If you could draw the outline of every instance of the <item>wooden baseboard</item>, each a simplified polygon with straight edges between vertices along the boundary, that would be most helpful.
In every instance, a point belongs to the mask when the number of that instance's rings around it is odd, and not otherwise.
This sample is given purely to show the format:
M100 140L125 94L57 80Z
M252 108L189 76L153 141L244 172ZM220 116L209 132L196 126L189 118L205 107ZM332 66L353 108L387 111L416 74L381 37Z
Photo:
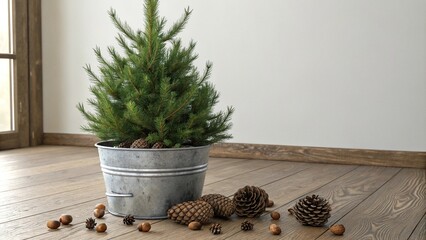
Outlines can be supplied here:
M213 146L210 154L219 157L227 157L253 159L280 160L284 160L300 162L323 163L348 164L396 167L426 168L426 152L397 151L379 150L355 149L332 148L316 147L309 147L274 145L250 144L228 143L220 143Z
M348 164L396 167L426 168L426 152L402 151L375 150L359 149L328 148L320 147L306 147L278 145L248 144L234 143L221 143L214 144L210 151L210 157L254 159L275 160L280 160L300 162L321 163ZM49 145L91 146L93 146L99 139L93 135L79 134L44 133L44 144Z
M76 146L89 146L93 147L96 142L101 141L96 136L87 134L74 134L54 133L44 133L43 142L44 145L55 145Z

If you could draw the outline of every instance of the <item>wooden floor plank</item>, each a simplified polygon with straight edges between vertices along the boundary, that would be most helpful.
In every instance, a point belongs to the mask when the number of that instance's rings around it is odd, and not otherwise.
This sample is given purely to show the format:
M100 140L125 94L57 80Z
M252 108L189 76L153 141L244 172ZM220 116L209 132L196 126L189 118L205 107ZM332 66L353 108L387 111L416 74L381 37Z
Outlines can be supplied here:
M31 238L35 240L39 239L41 240L50 239L54 240L55 239L71 240L77 239L81 240L102 239L111 239L118 236L132 232L138 233L140 235L145 234L137 231L137 225L143 221L137 219L133 225L127 225L123 224L121 217L117 217L110 214L106 214L102 219L96 219L97 224L102 223L106 223L108 230L104 233L96 233L96 231L92 231L85 228L85 222L80 221L67 228L60 231L51 231L47 233L46 232ZM161 220L145 220L142 222L150 222L153 226ZM155 230L154 229L149 233L147 233L152 235L155 234ZM91 216L89 210L87 210L87 218Z
M409 240L424 240L426 237L426 213L425 213L413 232L410 237Z
M55 162L41 166L34 167L7 171L0 170L1 178L0 180L12 180L16 178L30 176L36 174L43 174L51 172L53 170L62 170L74 167L75 166L88 166L98 162L98 158L97 157L93 157L91 158L81 158L77 160L73 161L55 163L57 162Z
M70 162L75 160L79 160L85 158L96 158L98 154L90 149L84 149L78 152L72 149L67 149L67 151L59 153L46 155L44 158L37 159L17 160L14 162L10 162L5 166L1 166L0 171L1 173L8 172L33 168L39 168L54 163L58 164L59 163Z
M184 226L176 224L169 220L152 221L152 230L148 233L141 233L136 230L136 224L143 221L139 220L132 226L127 226L122 223L122 218L106 214L98 223L104 222L108 224L107 234L100 234L85 229L84 219L91 217L95 203L106 202L104 185L96 148L62 147L51 146L14 150L0 151L0 188L0 239L177 239L245 239L357 239L423 239L426 225L425 220L426 204L425 200L426 188L425 169L406 169L379 167L302 163L275 161L210 158L203 194L218 193L230 196L239 188L249 185L262 186L276 203L270 210L280 211L282 218L277 221L272 221L267 213L255 220L255 231L245 232L240 231L240 223L244 220L234 215L231 219L212 219L223 224L221 235L211 235L206 224L201 231L190 231ZM314 193L329 198L333 210L328 224L342 223L348 228L344 236L334 237L325 227L317 228L302 226L291 216L287 216L287 210L298 198ZM63 213L73 214L74 220L72 226L61 226L59 230L54 231L46 229L46 220L56 219ZM268 225L273 222L278 223L284 232L279 236L272 236L268 231Z
M311 165L303 163L287 162L279 162L279 164L272 165L253 171L242 174L239 174L230 178L219 181L209 184L205 184L203 190L203 194L215 193L219 193L226 196L230 196L234 194L238 189L247 185L251 185L262 186L281 179L297 173L310 167Z
M87 186L81 189L76 189L72 190L62 193L45 196L38 198L22 202L18 202L12 205L8 204L9 205L0 206L0 224L6 222L50 211L57 209L74 205L102 197L105 193L105 188L103 183L103 179L98 178L94 180L87 182Z
M41 213L41 214L30 216L13 221L0 224L0 239L24 239L42 235L47 239L54 236L58 239L61 239L60 235L68 235L69 230L74 227L79 226L86 219L93 216L91 213L94 207L97 203L106 203L106 197L100 197L102 198L92 200L74 205ZM72 215L74 219L71 225L67 226L61 226L59 230L49 230L46 226L47 220L58 220L61 214L68 214ZM81 231L85 231L85 228L78 227Z
M85 188L89 187L94 181L98 183L103 181L102 175L98 174L89 174L60 180L32 186L3 192L0 195L0 206L10 205L30 200L63 193L74 190Z
M67 161L76 159L68 156L72 155L77 156L84 154L85 157L92 157L97 156L97 150L94 148L84 147L86 148L68 147L61 147L59 148L53 148L45 149L48 151L39 151L36 153L32 153L31 148L27 148L24 155L19 153L13 154L5 154L2 152L0 152L0 167L7 167L12 169L10 170L18 169L47 164L54 162ZM44 150L44 148L38 147L36 148L39 149Z
M339 220L340 223L346 226L346 231L343 239L408 239L417 224L426 212L426 173L424 169L404 169L377 191L349 213ZM322 240L335 238L332 235L324 234L318 239Z
M217 180L232 178L235 174L235 166L240 166L241 166L241 174L252 171L256 169L261 169L267 167L271 164L271 161L267 161L255 160L248 163L245 161L240 162L236 165L235 162L229 161L226 159L217 159L212 161L212 169L209 169L206 178L205 182L214 184ZM109 215L105 220L110 229L115 229L111 233L105 234L99 234L88 237L87 239L109 239L115 236L120 236L129 232L130 231L134 231L135 229L131 229L130 230L128 226L124 226L121 222L121 218ZM78 226L70 228L67 235L64 239L86 239L87 235L87 232L81 231L81 227L82 221ZM44 234L38 237L41 239L49 238L56 239L63 233L58 232L58 233L46 235ZM274 165L281 163L272 161ZM157 221L151 221L153 225L157 223ZM209 171L211 172L209 175Z
M100 173L100 168L99 163L92 163L94 164L83 166L79 166L77 165L69 168L58 170L53 170L47 173L35 173L31 175L26 176L13 179L2 179L0 186L0 192L11 191L17 189L35 186L41 184L49 183L61 180L62 179L66 179L91 174Z
M247 234L241 231L232 237L236 239L261 239L261 237L267 237L269 233L268 230L270 224L275 223L282 227L283 231L281 235L276 237L276 239L314 239L327 231L329 226L336 222L378 189L387 181L395 175L401 169L395 168L373 167L362 166L311 192L306 192L299 196L289 203L279 207L275 206L271 209L280 213L281 217L279 221L273 221L269 215L267 214L255 220L255 230L256 234ZM304 226L297 222L294 217L288 214L288 208L292 207L297 202L299 198L313 194L317 194L327 199L332 209L330 218L327 224L323 227L310 227Z
M72 148L77 149L77 148L66 146L57 146L41 145L43 146L30 147L26 148L22 148L6 150L1 150L0 153L0 159L3 159L8 158L11 156L28 156L30 153L31 157L37 156L39 153L47 154L50 152L57 152L61 151L65 149Z
M242 161L246 161L243 159L234 159L230 158L225 160L220 158L209 158L208 165L208 169L221 169L227 167L225 166L234 165L244 162Z
M337 165L319 164L314 168L306 169L288 177L274 181L262 187L269 194L270 192L270 198L274 200L277 206L283 205L303 194L318 188L338 177L356 168L356 166L344 165ZM176 224L170 221L162 221L153 225L153 229L156 229L156 234L149 235L141 235L136 232L129 232L128 234L118 237L130 239L136 238L141 239L202 239L225 239L240 231L240 223L245 219L241 219L234 216L231 220L218 219L214 219L214 221L222 224L223 228L223 234L218 235L213 235L208 232L208 226L205 226L203 231L191 231L184 226ZM179 236L174 235L176 232L180 232ZM240 237L230 239L241 239ZM257 238L261 240L266 238ZM267 237L271 236L267 233Z
M225 179L236 175L240 175L257 169L266 167L270 165L275 165L280 163L276 161L273 161L253 160L255 161L251 162L253 161L243 161L238 164L230 164L225 167L223 167L216 171L207 171L206 175L206 179L204 183L205 185L220 181Z

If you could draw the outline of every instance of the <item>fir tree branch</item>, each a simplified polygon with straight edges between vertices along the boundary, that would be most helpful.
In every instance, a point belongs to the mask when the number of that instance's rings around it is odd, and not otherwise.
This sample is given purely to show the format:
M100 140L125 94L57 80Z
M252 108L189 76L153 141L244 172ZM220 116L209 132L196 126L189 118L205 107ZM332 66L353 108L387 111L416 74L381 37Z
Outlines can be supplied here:
M86 64L86 67L85 65L84 69L89 76L91 80L95 82L96 83L101 83L101 81L99 77L93 72L90 66L91 65Z
M165 119L168 120L174 117L176 113L177 114L180 111L186 106L188 105L188 104L191 100L194 95L195 91L193 90L192 90L185 99L173 112L168 115Z
M143 137L152 144L161 140L167 147L178 147L182 145L191 144L195 146L209 144L232 137L227 132L232 125L230 121L234 108L229 108L224 112L213 113L213 109L218 100L219 95L212 84L207 81L211 74L212 64L207 62L204 71L201 75L193 63L199 56L194 52L196 44L193 40L184 48L180 39L175 36L185 27L191 13L190 8L186 9L183 15L168 31L164 32L167 19L158 16L158 0L145 0L145 26L144 31L138 30L134 32L126 22L121 21L116 15L115 10L111 9L109 13L113 23L119 32L116 39L120 47L124 50L124 54L119 54L114 47L107 47L111 60L104 58L99 47L94 49L98 62L99 75L95 73L88 64L84 67L92 83L90 91L94 97L88 100L88 104L93 108L93 112L87 111L82 104L77 105L78 109L87 120L87 125L81 127L86 131L92 132L102 139L112 139L117 141L130 140Z
M188 8L186 8L184 13L180 20L179 20L175 23L172 26L163 37L163 39L162 39L164 42L172 40L177 34L183 30L189 19L192 12L193 11Z
M125 39L124 38L122 34L118 34L116 38L116 39L119 44L125 51L128 57L129 56L136 54L132 48L130 47L129 46Z
M206 64L206 68L205 69L202 77L199 82L199 84L202 84L210 77L212 68L212 64L211 62L207 62Z
M136 42L138 39L135 34L134 32L129 25L125 22L124 23L120 21L116 15L116 11L115 10L111 8L108 12L109 15L117 29L121 32L128 38Z

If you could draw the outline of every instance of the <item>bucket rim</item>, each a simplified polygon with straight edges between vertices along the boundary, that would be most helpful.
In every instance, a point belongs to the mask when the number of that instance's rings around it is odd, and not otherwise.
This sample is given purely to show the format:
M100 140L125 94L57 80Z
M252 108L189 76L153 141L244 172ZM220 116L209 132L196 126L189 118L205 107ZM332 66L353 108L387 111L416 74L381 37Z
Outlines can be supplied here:
M150 148L120 148L106 145L115 141L107 140L105 141L101 141L97 142L94 146L101 149L106 149L118 151L145 151L149 152L166 151L182 151L195 150L199 150L207 148L210 148L211 145L206 145L202 146L192 147L172 148L158 148L160 149L154 148L156 149Z

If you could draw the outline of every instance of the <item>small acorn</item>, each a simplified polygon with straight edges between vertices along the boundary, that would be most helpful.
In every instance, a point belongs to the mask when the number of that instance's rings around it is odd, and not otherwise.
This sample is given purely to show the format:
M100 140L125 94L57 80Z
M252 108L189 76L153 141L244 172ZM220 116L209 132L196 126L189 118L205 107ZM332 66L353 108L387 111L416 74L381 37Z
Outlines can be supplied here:
M269 227L270 232L274 235L280 235L281 233L281 229L278 225L274 224L271 224Z
M103 209L99 208L95 208L93 212L93 215L97 218L102 218L104 216L105 212Z
M268 208L273 206L274 205L274 201L270 200L268 200L267 206Z
M47 223L47 227L50 229L55 229L59 228L60 224L60 222L56 220L49 220Z
M73 219L71 215L66 215L64 214L60 216L59 221L61 223L64 225L67 225L71 223Z
M276 212L277 211L272 211L270 214L270 215L273 220L277 220L280 219L280 213Z
M106 210L106 206L104 204L100 203L96 205L95 208L96 209L101 209L105 211Z
M192 230L200 230L202 228L202 224L196 221L192 221L194 222L190 222L188 225L188 228Z
M340 224L337 224L333 225L331 228L330 226L330 230L333 234L338 235L343 235L344 231L345 233L345 229L344 225Z
M100 223L100 224L96 226L96 231L100 233L102 233L106 231L107 229L107 225L104 223Z
M151 224L148 222L143 222L139 224L137 228L140 232L149 232L151 228Z

